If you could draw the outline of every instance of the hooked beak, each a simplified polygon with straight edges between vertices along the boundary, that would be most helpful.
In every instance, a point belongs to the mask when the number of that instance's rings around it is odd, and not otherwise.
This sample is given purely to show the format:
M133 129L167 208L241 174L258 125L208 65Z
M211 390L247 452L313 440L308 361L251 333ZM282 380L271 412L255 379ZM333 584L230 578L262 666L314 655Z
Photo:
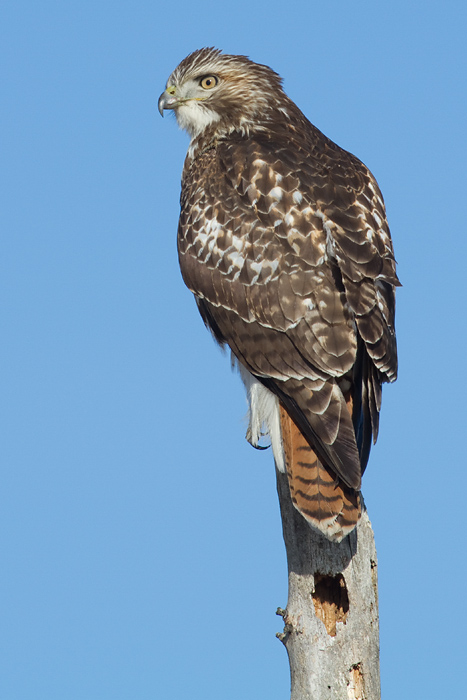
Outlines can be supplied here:
M177 99L174 94L176 89L173 87L168 87L160 96L158 102L158 108L162 117L165 109L173 109L178 106L179 103Z

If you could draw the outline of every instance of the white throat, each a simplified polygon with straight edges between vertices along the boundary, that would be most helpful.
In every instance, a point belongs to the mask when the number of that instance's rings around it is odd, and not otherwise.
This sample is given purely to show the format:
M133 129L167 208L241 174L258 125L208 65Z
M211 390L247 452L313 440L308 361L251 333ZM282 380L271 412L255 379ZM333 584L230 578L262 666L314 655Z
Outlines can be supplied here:
M206 108L201 102L194 100L187 100L186 102L179 105L175 111L178 124L180 128L188 132L193 140L198 136L210 125L220 120L220 116L215 112Z

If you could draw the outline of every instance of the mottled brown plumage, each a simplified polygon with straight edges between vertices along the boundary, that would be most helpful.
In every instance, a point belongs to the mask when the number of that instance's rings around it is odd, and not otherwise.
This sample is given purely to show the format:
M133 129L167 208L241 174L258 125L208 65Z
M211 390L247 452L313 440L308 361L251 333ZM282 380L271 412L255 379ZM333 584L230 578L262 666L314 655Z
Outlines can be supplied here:
M272 70L240 56L227 56L214 49L203 49L185 58L171 76L159 103L160 109L174 109L180 124L193 136L183 171L178 247L183 280L195 295L201 315L219 343L228 345L240 366L249 393L252 415L249 433L251 442L256 445L264 421L272 437L277 467L287 469L293 502L307 520L330 538L339 540L355 526L360 513L360 485L372 442L377 439L382 383L396 379L397 365L394 326L394 289L398 281L382 195L371 173L357 158L337 146L312 125L282 90L280 78ZM280 435L274 438L274 422L280 427ZM257 407L272 399L267 411Z

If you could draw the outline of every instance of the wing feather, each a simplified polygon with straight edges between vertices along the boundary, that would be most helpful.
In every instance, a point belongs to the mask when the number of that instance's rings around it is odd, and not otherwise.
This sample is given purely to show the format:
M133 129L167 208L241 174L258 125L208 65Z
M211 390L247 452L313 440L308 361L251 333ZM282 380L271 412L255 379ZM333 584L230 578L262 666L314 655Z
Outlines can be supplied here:
M331 468L347 486L357 490L368 457L371 434L376 440L382 381L393 381L397 368L394 328L394 286L398 284L393 253L382 197L370 172L355 157L338 148L302 117L289 123L286 134L271 132L246 138L235 134L206 148L195 158L188 157L184 169L178 242L181 267L185 283L195 293L202 316L220 342L228 344L239 361L268 388L273 391L324 464ZM351 391L351 416L345 394Z

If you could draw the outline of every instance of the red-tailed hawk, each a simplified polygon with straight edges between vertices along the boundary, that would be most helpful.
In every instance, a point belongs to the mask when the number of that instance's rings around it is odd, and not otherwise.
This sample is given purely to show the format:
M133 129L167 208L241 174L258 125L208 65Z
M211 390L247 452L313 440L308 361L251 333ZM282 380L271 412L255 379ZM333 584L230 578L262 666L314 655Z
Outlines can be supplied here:
M361 514L360 485L372 442L377 440L382 383L396 379L397 363L394 324L395 287L399 285L382 195L372 174L358 159L325 137L284 93L279 76L267 66L254 63L244 56L226 55L213 48L203 48L186 57L173 72L159 100L159 110L173 109L180 126L192 136L183 171L178 246L181 270L186 285L193 293L203 320L221 345L229 345L247 390L251 410L247 439L256 447L265 432L269 433L277 468L287 473L293 503L307 521L332 540L339 541L355 527Z

